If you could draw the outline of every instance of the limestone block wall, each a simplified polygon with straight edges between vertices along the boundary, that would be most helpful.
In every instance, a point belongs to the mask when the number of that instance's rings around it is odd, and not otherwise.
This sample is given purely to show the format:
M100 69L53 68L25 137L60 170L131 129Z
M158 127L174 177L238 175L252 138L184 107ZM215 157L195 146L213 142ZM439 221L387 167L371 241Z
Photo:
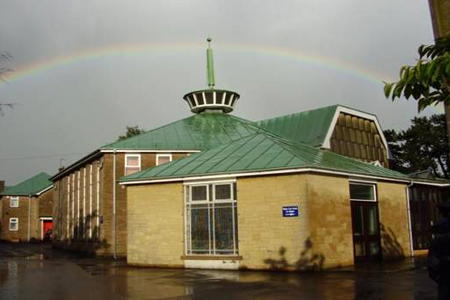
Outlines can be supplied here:
M237 200L239 243L239 255L243 257L240 263L240 268L261 269L303 269L314 266L308 263L310 255L308 208L308 202L306 188L306 175L283 175L281 176L273 176L246 178L238 178L237 183ZM299 217L282 217L282 206L298 206L299 212Z
M407 207L406 188L406 184L379 182L377 186L378 192L380 223L380 227L382 250L382 254L384 259L404 257L411 256L410 243L409 225Z
M348 178L344 177L317 175L310 174L307 178L307 190L309 210L310 236L312 248L324 268L343 266L353 264L353 241L351 215L351 210Z
M183 187L183 183L168 183L164 184L153 184L128 187L128 248L127 263L134 265L143 265L169 267L183 267L184 263L181 257L184 252L184 219L183 214L184 210Z

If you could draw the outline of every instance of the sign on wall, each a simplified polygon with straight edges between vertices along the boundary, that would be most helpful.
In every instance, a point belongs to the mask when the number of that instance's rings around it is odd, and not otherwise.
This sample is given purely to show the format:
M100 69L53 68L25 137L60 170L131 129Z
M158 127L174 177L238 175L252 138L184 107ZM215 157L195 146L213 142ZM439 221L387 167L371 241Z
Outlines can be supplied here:
M299 214L298 210L298 206L283 206L282 209L282 213L283 217L297 217Z

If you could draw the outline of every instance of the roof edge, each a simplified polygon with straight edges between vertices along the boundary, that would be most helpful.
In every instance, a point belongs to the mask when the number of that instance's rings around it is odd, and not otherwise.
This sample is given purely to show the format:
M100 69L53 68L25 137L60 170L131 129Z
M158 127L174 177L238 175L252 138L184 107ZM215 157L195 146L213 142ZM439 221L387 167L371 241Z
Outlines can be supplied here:
M381 180L386 181L399 182L407 184L412 182L413 180L396 178L387 176L381 176L363 174L359 173L331 170L323 168L319 168L310 166L306 166L301 168L291 168L266 170L247 172L241 172L222 174L201 175L197 176L171 177L156 179L149 179L119 180L119 185L134 185L139 184L169 182L202 180L222 178L245 177L283 174L302 173L315 173L339 175L360 178Z
M75 162L70 165L66 168L49 178L49 180L53 182L62 177L71 171L75 169L88 161L97 157L98 156L102 155L100 149L96 149L96 150L87 155Z

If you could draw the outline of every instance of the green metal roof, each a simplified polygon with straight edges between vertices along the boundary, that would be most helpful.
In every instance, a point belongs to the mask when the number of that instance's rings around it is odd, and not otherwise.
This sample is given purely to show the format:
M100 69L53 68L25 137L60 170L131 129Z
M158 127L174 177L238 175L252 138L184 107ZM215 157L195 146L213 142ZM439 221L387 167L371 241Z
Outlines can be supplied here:
M17 196L33 196L52 186L52 182L49 180L51 176L43 172L39 174L18 184L14 186L9 187L7 190L3 191L0 195Z
M195 115L146 132L137 136L133 137L106 145L100 148L101 150L110 149L137 150L141 149L162 150L202 150L211 148L255 133L260 130L253 122L236 117L228 114L220 113L212 113L206 112L201 114Z
M338 105L332 105L334 106L325 107L313 110L301 112L256 122L256 125L280 136L287 139L308 144L314 146L321 146L324 142L327 133L329 129L337 108L340 106Z
M400 179L409 179L406 175L384 168L313 147L308 145L285 140L268 133L261 132L243 138L184 158L170 163L152 168L121 178L123 182L132 181L163 179L185 177L240 173L245 172L278 170L298 168L310 168L343 172L348 173Z

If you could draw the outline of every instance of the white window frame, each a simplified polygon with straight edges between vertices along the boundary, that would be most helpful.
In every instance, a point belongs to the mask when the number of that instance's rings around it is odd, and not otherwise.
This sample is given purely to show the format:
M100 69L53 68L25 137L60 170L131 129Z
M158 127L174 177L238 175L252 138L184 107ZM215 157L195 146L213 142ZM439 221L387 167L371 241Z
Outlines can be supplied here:
M377 185L374 183L363 182L351 181L349 184L349 193L350 191L350 186L353 185L357 185L368 186L372 187L373 191L374 199L369 200L365 199L352 199L350 195L350 200L353 201L360 201L371 202L375 202L379 201L377 199Z
M10 207L13 208L18 208L19 206L19 197L17 196L11 196L10 199ZM14 202L17 204L13 205L13 203Z
M157 154L156 157L156 166L159 166L160 165L159 160L162 157L169 157L169 162L172 162L172 154Z
M184 196L185 204L184 202L185 220L184 230L185 242L185 256L235 256L239 255L239 244L237 236L238 232L237 217L237 213L235 214L235 209L237 211L237 199L234 199L234 185L236 184L236 180L229 180L231 181L210 182L192 183L184 184L185 198ZM192 245L192 241L189 230L190 224L189 216L192 209L192 205L208 205L208 215L210 214L210 210L214 211L215 207L215 204L225 204L230 203L233 210L232 216L233 236L233 248L232 253L216 253L215 244L215 233L211 232L209 235L209 248L206 253L193 253ZM215 199L215 187L218 185L224 185L226 184L230 185L230 193L231 199ZM197 186L205 186L207 190L206 196L206 200L198 200L192 201L192 188ZM214 213L209 218L210 222L215 223L214 218ZM212 227L209 225L208 230Z
M141 171L142 170L141 163L141 154L125 154L124 172L124 175L128 174L127 173L127 168L136 168L136 166L129 166L127 165L129 156L130 157L137 157L138 159L138 165L139 171L136 172L136 173Z
M19 218L9 218L9 231L18 231L19 229ZM14 230L11 225L13 224L11 223L15 223L12 221L15 221L16 225L16 227Z

